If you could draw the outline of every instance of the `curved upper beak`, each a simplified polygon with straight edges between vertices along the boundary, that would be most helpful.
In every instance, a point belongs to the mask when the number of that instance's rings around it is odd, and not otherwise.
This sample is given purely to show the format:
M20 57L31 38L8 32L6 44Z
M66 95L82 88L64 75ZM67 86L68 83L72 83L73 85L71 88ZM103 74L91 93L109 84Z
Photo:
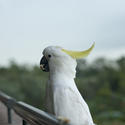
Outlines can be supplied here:
M48 72L49 72L49 66L48 61L44 55L40 61L40 67L43 71Z

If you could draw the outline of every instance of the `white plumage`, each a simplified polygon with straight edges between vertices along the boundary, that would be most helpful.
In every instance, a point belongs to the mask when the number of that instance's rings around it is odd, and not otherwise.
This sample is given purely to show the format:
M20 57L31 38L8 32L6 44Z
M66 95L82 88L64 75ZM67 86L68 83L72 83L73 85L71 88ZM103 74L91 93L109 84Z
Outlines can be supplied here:
M46 48L45 48L43 52L43 54L46 59L47 60L47 64L43 63L41 61L41 68L45 70L46 66L48 63L49 69L49 78L46 89L46 107L48 111L49 112L55 115L60 118L64 119L69 119L71 125L94 125L88 106L82 97L79 91L78 90L74 80L76 72L76 64L77 66L76 60L63 51L62 50L60 47L50 46Z

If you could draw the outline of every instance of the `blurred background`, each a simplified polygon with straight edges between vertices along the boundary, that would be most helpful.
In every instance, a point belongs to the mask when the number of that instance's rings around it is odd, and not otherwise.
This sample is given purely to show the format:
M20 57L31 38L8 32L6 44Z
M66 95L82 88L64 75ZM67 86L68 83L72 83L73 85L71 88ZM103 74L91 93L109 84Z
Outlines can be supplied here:
M44 0L23 0L19 1L15 0L1 0L0 3L0 90L19 100L24 101L27 103L44 110L44 100L45 86L47 79L48 73L42 72L39 68L39 62L42 56L42 52L45 47L52 45L60 46L66 49L73 50L84 50L89 48L94 41L96 43L95 47L91 54L87 58L83 60L78 60L76 83L82 95L88 104L94 120L95 124L108 125L125 125L125 6L125 0L107 0L103 1L97 0L90 1L92 0L65 0L61 1L57 0L49 1L51 0L42 1Z

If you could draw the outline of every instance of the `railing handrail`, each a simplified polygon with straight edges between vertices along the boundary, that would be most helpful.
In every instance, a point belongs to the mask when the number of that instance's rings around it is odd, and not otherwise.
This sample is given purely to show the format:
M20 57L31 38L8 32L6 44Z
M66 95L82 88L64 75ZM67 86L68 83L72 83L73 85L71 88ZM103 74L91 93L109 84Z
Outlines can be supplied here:
M16 99L13 98L4 93L0 91L0 101L2 101L8 108L12 108L14 102L15 104L16 100Z
M15 101L17 100L13 98L0 91L0 101L4 103L7 107L8 109L8 121L9 123L13 122L11 120L11 109L13 109L17 115L18 115L23 119L23 123L26 124L26 122L30 124L31 125L62 125L62 122L55 117L55 116L45 112L39 109L25 103L20 101Z

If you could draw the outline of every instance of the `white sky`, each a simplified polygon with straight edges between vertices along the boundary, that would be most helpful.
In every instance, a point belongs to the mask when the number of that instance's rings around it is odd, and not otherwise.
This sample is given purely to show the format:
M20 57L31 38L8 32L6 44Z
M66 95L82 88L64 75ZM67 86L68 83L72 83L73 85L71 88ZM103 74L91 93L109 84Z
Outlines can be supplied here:
M42 50L46 47L50 45L56 45L61 46L67 49L74 50L84 50L89 48L95 40L96 44L93 52L89 55L88 59L94 59L100 56L104 56L110 58L117 58L122 55L125 55L125 0L0 0L0 65L7 65L10 59L15 59L18 63L39 64L40 59L42 55Z

